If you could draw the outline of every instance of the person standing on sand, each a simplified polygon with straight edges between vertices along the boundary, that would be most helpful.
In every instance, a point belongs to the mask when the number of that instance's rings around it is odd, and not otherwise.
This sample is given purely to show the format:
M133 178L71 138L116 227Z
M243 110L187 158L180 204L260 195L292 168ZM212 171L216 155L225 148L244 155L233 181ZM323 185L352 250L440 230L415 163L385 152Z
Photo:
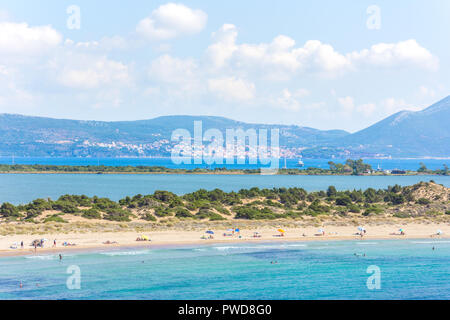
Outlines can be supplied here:
M56 239L54 239L53 247L56 247Z
M24 249L24 244L22 239L21 244L21 249Z

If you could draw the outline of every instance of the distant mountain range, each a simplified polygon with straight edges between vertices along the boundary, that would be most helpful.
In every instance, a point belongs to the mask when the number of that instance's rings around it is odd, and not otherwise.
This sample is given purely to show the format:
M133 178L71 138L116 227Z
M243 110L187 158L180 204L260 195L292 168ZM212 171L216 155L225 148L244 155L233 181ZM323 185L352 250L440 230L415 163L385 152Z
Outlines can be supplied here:
M148 120L111 122L67 120L9 114L0 114L0 156L17 156L90 157L169 156L174 143L170 141L172 132L179 128L188 129L192 134L194 121L201 120L203 125L203 132L210 128L219 129L225 135L226 128L235 129L280 129L280 146L289 157L301 156L314 158L347 157L450 157L450 96L419 112L401 111L361 131L351 134L342 130L330 130L324 131L306 127L281 125L253 124L236 121L221 117L201 116L166 116Z

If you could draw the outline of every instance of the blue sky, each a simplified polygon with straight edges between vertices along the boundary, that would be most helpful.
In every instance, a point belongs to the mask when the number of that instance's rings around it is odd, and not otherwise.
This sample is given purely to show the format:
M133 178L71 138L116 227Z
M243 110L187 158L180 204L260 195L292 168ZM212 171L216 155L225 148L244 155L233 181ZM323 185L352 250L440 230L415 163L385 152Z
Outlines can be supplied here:
M132 120L174 114L219 115L247 122L292 124L327 129L359 130L395 112L402 110L419 110L450 94L450 44L447 37L450 27L450 2L445 0L423 1L406 0L392 1L199 1L168 2L164 1L45 1L1 0L0 5L0 112L79 119L112 120ZM71 4L80 9L80 19L76 19L76 10L66 13Z

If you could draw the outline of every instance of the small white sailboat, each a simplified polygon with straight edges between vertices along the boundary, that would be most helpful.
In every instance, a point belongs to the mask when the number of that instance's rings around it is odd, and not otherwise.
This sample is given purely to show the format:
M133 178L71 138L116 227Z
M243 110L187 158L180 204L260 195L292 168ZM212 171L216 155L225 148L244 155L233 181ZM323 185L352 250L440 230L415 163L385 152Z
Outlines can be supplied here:
M302 167L304 166L304 163L300 158L297 164L297 166Z

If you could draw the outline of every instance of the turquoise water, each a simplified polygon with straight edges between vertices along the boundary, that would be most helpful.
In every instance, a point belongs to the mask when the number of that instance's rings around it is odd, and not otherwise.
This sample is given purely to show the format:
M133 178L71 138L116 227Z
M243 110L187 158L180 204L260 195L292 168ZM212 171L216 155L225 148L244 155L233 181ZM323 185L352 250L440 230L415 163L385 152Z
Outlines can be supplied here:
M0 258L0 299L450 299L450 240L427 240L341 241L281 243L259 243L221 244L192 247L129 249L96 253L66 253L61 263L56 255L46 255ZM65 270L72 265L77 265L81 272L81 290L68 290L66 284L68 275ZM380 289L369 290L366 283L369 275L367 268L374 265L380 268ZM21 280L24 288L18 288ZM270 263L277 260L277 264Z
M278 175L271 176L255 175L248 176L240 175L129 175L54 174L0 174L0 202L10 202L16 204L27 203L37 198L50 198L55 199L64 194L84 194L91 196L109 197L114 200L118 200L126 196L133 196L137 194L150 194L157 190L167 190L180 195L203 188L208 190L219 188L225 191L237 191L243 188L258 187L262 188L285 187L301 187L309 191L325 190L328 186L334 185L338 190L376 188L385 188L390 185L411 185L421 181L433 180L446 186L450 186L450 176L300 176Z
M196 165L192 164L176 165L172 162L170 158L79 158L71 158L63 157L59 158L45 157L8 157L0 157L0 164L9 164L13 163L20 164L35 164L58 165L95 165L118 166L136 166L140 165L145 166L162 166L170 168L179 168L192 169L198 167L203 168L208 167L212 168L221 167L240 169L254 169L262 166L259 164L249 164L248 158L245 164L239 164L225 165L214 165L208 166L205 164ZM371 164L375 170L379 165L382 169L392 169L417 170L422 162L430 169L442 169L444 164L450 165L450 159L364 159L364 162ZM333 161L337 163L344 163L346 159L303 159L304 164L304 168L313 167L329 169L328 161ZM286 159L286 166L289 168L297 168L298 159ZM284 167L284 159L280 159L279 164L280 168Z

